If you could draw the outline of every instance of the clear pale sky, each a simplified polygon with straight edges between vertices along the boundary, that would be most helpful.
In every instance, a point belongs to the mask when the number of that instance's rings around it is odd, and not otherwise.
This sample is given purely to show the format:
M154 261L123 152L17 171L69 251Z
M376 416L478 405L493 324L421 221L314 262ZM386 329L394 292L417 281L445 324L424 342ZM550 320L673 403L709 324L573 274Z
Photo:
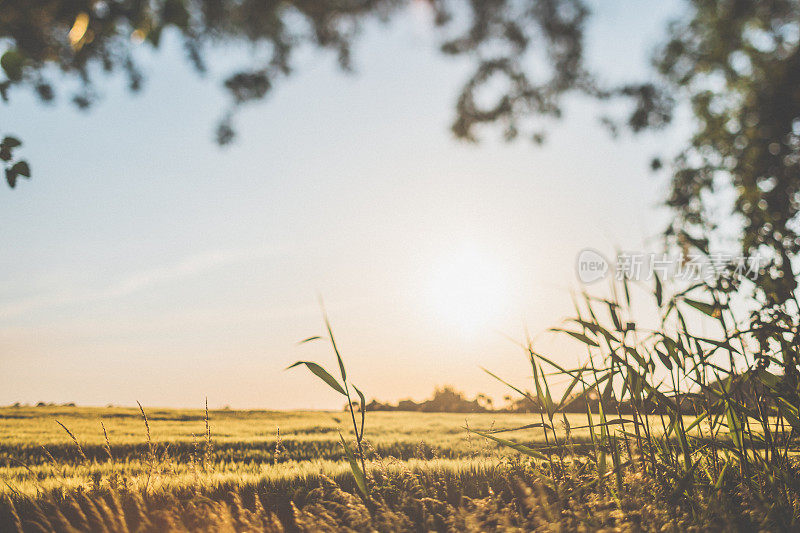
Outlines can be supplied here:
M570 313L576 254L584 247L638 249L653 245L669 214L658 207L667 183L647 171L650 157L679 143L681 130L612 140L598 124L596 109L584 102L570 101L565 120L551 127L546 145L502 142L498 131L486 130L479 145L459 143L448 133L455 97L471 66L441 55L425 21L411 15L369 28L354 49L356 75L341 74L331 53L304 52L292 77L280 82L266 101L245 108L238 118L238 142L224 150L213 143L213 128L227 103L216 76L201 81L186 65L179 42L170 38L160 51L140 53L148 80L141 94L130 96L121 79L109 79L99 87L104 98L87 114L65 103L44 107L23 93L12 93L12 105L0 107L4 131L13 132L25 141L21 154L32 162L34 178L0 194L0 403L35 402L200 407L207 395L210 405L249 408L340 408L342 400L303 369L282 370L297 359L313 359L333 369L335 360L325 344L296 346L298 341L324 330L316 295L322 294L352 379L370 399L426 398L436 385L451 384L471 395L483 391L499 398L505 392L479 369L482 365L523 385L529 370L523 352L509 340L545 330ZM646 72L649 54L664 36L666 20L680 12L678 2L596 1L587 44L588 61L611 80L629 79ZM545 352L566 363L576 360L574 344L562 344L545 334L535 337ZM214 69L226 73L247 59L228 54L220 57Z

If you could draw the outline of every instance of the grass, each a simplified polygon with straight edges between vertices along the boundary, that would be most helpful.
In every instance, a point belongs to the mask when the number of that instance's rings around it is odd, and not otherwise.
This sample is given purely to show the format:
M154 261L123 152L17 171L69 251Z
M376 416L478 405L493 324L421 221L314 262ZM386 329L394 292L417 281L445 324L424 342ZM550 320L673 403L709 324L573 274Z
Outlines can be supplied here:
M0 430L5 436L0 455L0 508L0 531L14 530L16 513L24 530L33 530L36 523L47 529L67 531L64 520L77 529L133 530L143 525L155 532L170 522L175 530L201 523L209 530L233 525L241 530L255 529L254 520L269 530L335 527L388 527L398 519L412 529L485 528L493 525L526 528L534 525L588 527L642 523L675 526L693 518L688 510L664 511L674 506L666 500L663 508L629 510L619 516L620 503L610 494L592 487L563 510L549 480L552 474L546 461L524 462L520 454L507 452L504 446L468 433L463 426L482 431L519 426L530 421L531 414L447 414L387 412L369 414L368 427L373 439L365 441L371 500L362 500L339 441L339 427L349 421L343 412L210 411L209 423L213 445L211 461L204 467L200 457L205 441L206 415L203 410L146 409L156 464L152 466L142 414L133 408L9 407L0 409ZM575 469L569 477L588 485L592 467L585 454L592 449L588 430L572 431L575 456L568 460ZM632 493L643 495L645 486L635 472L625 472L619 501L632 506ZM546 445L542 428L533 428L514 435L516 441L537 447ZM572 426L580 426L586 417L571 413L567 419ZM87 459L82 456L71 436L55 420L71 430ZM332 512L346 505L352 508L347 516ZM726 519L729 523L742 518L732 513ZM108 447L100 420L108 436ZM714 520L722 519L715 509Z
M365 413L363 395L347 378L345 365L326 317L326 336L307 340L328 340L337 357L339 378L312 361L297 362L349 402L345 412L296 412L16 407L0 409L0 479L0 531L34 531L318 531L455 531L533 530L550 531L794 531L800 528L800 472L797 458L800 415L795 353L800 347L800 311L776 308L745 322L737 320L728 304L730 292L702 284L666 297L658 279L652 295L659 319L651 328L634 322L628 283L616 288L623 298L582 297L572 318L556 331L573 339L586 355L567 367L538 352L530 342L522 344L531 375L527 385L509 382L487 370L530 404L532 414L495 414ZM571 378L567 390L557 395L548 386L554 376ZM689 327L685 313L699 314L702 336ZM584 414L565 413L576 405L586 405Z
M100 448L106 443L100 421L105 425L110 441L115 448L143 444L145 439L142 418L138 408L30 407L0 407L0 431L3 435L2 444L4 451L26 446L70 449L73 444L71 439L55 421L59 420L74 433L88 454L92 448ZM240 444L269 448L277 441L277 428L284 442L309 443L337 440L339 430L347 434L345 423L349 423L349 415L341 411L251 411L213 410L209 412L215 448L224 448ZM473 428L486 429L520 425L531 419L529 414L487 413L465 414L394 412L369 413L370 443L381 446L398 443L415 445L422 441L432 446L468 453L467 433L464 428L466 420ZM174 447L193 443L193 435L199 438L205 434L204 410L146 409L154 440ZM520 439L543 441L541 428L520 433ZM577 426L586 418L581 415L569 414ZM588 439L588 430L575 431Z
M18 408L0 408L0 432L6 436L0 445L0 477L17 482L26 481L30 471L17 462L22 462L39 476L49 475L55 461L57 473L67 468L73 474L85 462L101 470L110 464L105 437L109 438L109 449L114 462L142 470L148 450L142 418L137 408L113 408L22 407ZM338 435L345 412L299 412L231 411L210 411L215 471L254 473L267 471L277 465L309 463L329 464L345 458ZM494 428L517 426L526 421L530 415L518 414L469 414L383 412L370 414L370 426L373 437L367 442L378 456L402 460L465 459L480 457L500 458L505 454L495 445L467 433L463 426L487 430ZM147 413L156 450L166 450L174 470L189 470L193 454L197 453L205 427L203 410L152 410ZM517 436L527 442L544 442L542 431L534 428ZM88 461L84 460L72 439L54 420L59 420L75 435ZM578 438L589 443L588 429L577 432ZM580 423L580 415L570 415L575 425ZM0 485L0 491L11 491L8 486Z

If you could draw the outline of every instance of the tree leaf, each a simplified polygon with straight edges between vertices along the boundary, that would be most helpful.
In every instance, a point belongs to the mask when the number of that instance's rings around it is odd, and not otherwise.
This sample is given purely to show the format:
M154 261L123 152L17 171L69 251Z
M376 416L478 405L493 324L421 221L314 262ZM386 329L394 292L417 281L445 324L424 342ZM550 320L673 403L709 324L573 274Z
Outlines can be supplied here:
M0 146L10 148L14 148L22 145L21 140L11 136L7 136L3 138L2 142L0 142Z
M19 175L29 178L30 176L30 169L28 163L24 161L19 161L11 167L11 170L16 172Z
M0 66L5 72L8 78L13 81L19 81L22 77L22 70L24 62L24 56L15 49L10 49L3 54L0 58Z
M17 173L15 172L13 168L7 168L5 172L6 179L8 183L11 188L14 188L16 184Z

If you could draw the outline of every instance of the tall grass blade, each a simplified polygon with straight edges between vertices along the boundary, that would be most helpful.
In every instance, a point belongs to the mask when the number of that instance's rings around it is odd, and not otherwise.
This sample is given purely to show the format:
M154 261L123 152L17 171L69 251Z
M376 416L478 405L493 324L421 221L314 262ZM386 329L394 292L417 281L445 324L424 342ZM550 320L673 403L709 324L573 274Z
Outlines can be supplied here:
M361 391L354 385L352 386L358 395L360 400L360 404L361 420L360 431L357 436L359 441L363 438L365 421L366 409L366 402L365 397Z
M549 461L548 457L536 450L527 446L508 440L496 437L489 433L467 428L465 428L466 430L496 442L501 445L515 450L525 455L542 460Z
M721 315L721 311L720 306L687 298L683 298L683 301L690 306L712 318L719 319Z
M325 369L316 363L308 361L299 361L286 368L286 370L296 367L300 365L305 365L310 371L316 375L333 389L341 394L345 396L347 395L344 389L335 378L328 373Z
M595 347L599 347L599 344L594 340L582 333L568 330L560 328L551 328L550 331L558 332L562 332L567 334L582 342L587 345Z
M340 432L339 434L340 439L343 446L357 485L359 489L365 498L369 498L368 490L365 475L361 468L355 455Z

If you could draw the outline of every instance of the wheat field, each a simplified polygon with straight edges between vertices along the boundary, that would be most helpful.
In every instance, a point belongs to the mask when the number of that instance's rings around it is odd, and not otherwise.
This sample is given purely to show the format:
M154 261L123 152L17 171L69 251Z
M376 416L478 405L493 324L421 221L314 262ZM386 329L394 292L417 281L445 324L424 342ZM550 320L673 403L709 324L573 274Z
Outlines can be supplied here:
M709 515L700 523L691 508L652 498L664 491L635 472L626 473L623 482L626 495L623 513L616 496L593 483L583 455L591 438L587 429L571 430L572 456L559 466L570 473L554 486L547 462L523 461L524 456L466 430L492 431L529 424L534 414L369 413L365 444L371 488L370 499L361 499L339 440L339 430L346 434L346 412L255 411L143 409L147 422L139 408L23 407L0 408L0 531L132 531L229 530L241 531L356 530L593 530L601 527L681 531L691 524L717 525L721 530L742 520L731 505L720 507L711 499L703 503ZM516 432L513 440L533 446L546 442L541 427ZM568 414L568 423L577 429L586 424L586 415ZM569 485L575 490L565 509L558 493Z

